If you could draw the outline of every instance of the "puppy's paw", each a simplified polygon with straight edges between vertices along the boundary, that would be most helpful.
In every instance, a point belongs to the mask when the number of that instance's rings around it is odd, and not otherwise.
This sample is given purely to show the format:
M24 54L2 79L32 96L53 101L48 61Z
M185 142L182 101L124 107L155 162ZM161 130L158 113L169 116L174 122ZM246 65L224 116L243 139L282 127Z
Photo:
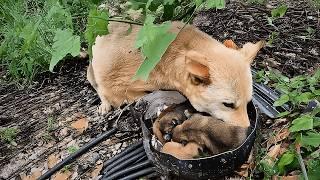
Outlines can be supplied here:
M108 103L103 103L99 106L98 110L98 113L101 115L105 114L111 110L111 105Z

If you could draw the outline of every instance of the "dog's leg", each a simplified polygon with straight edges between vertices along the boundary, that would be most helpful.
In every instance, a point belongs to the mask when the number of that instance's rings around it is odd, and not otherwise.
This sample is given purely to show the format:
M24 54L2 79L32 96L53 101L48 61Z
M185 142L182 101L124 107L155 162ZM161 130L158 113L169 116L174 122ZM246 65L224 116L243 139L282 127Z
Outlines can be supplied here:
M101 102L101 104L98 109L98 113L102 115L105 114L111 110L111 105L107 98L105 91L106 91L105 88L101 89L103 88L99 88L98 87L97 92L100 98Z
M98 94L101 101L101 104L98 109L98 113L103 114L107 113L111 108L111 106L109 102L106 97L106 95L105 97L102 89L101 91L101 87L98 87L94 74L93 68L91 63L90 63L87 69L87 78L91 85L96 91Z

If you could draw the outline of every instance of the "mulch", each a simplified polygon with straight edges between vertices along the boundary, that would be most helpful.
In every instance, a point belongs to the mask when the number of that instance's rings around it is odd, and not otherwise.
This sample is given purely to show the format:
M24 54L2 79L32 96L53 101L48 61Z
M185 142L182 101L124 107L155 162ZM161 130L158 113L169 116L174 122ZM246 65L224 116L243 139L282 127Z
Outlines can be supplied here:
M86 79L86 67L89 61L82 59L66 60L57 70L56 74L44 73L37 77L31 86L20 89L11 84L1 84L0 91L0 127L15 127L19 129L16 140L17 146L10 145L0 140L0 180L18 176L23 172L27 174L35 168L45 166L49 154L56 154L60 159L68 155L67 147L71 145L81 146L102 132L106 131L112 127L112 123L108 121L108 116L99 116L96 112L99 102L97 95ZM259 5L253 5L247 6L242 3L232 1L224 10L209 10L200 12L192 22L203 31L220 40L232 39L238 44L243 44L247 42L253 42L263 39L267 40L273 31L279 33L271 44L262 49L253 65L258 70L262 69L275 68L290 77L306 73L311 73L320 66L320 21L319 12L311 8L303 1L296 1L290 4L287 12L284 17L278 18L273 21L274 26L268 25L267 18L271 16L271 3L267 6ZM132 140L132 134L118 134L116 138L102 143L89 153L97 153L99 158L85 168L81 167L82 161L77 161L72 167L78 172L74 175L77 179L89 177L88 173L94 169L98 160L103 161L118 153L124 148L123 143L130 144ZM71 123L80 118L85 118L89 120L89 128L81 134L70 127ZM52 131L48 132L48 118L54 119L54 127ZM307 28L311 28L315 31L309 34ZM50 135L48 140L44 135ZM134 135L137 139L139 136Z

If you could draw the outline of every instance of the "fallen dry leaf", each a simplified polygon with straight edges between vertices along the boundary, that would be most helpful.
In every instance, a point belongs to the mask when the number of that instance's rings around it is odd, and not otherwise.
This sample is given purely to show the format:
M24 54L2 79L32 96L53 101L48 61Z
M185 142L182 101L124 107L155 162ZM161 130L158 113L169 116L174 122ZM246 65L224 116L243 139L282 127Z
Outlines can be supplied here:
M286 128L282 129L278 134L277 132L276 136L274 136L270 137L270 138L267 143L267 148L268 148L273 145L285 139L289 136L290 133L288 128Z
M223 44L227 47L230 48L234 49L238 49L238 47L233 41L233 40L228 39L230 40L225 40Z
M272 176L272 180L298 180L299 178L299 176L298 175L294 175L292 176Z
M47 163L48 163L48 168L50 169L55 166L53 165L56 165L58 160L58 159L54 154L50 154L52 155L49 155Z
M41 169L36 169L36 171L32 172L31 175L26 176L23 172L23 174L20 174L21 179L24 180L37 180L42 174L40 170Z
M77 130L78 132L83 133L83 131L87 129L88 127L88 123L89 123L87 119L85 118L81 118L79 119L75 122L71 124L71 127Z
M98 176L103 166L103 164L99 164L101 165L97 165L93 171L91 173L91 177L94 178Z
M68 180L72 174L70 171L66 171L62 172L60 171L55 175L54 176L52 179L53 180Z
M276 144L278 145L275 145L272 147L271 148L267 154L264 159L270 164L272 164L272 163L278 156L280 152L281 148L281 144Z

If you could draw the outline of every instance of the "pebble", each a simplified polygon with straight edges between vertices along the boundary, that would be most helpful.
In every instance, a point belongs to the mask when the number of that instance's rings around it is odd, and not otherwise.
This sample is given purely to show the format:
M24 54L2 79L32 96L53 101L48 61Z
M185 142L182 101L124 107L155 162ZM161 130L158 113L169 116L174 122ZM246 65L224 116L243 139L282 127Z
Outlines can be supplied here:
M121 146L122 143L119 143L115 145L115 149L118 150Z

